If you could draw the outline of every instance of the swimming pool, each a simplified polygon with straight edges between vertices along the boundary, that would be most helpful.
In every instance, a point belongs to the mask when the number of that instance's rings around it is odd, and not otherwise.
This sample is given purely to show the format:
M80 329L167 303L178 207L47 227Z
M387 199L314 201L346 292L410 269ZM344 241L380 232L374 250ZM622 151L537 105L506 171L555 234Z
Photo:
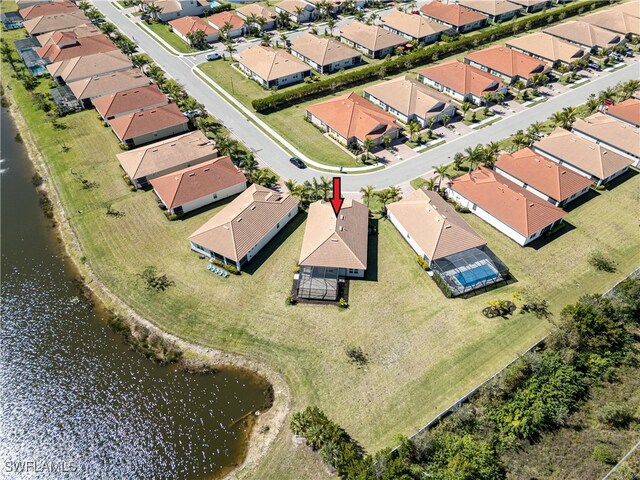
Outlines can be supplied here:
M464 288L470 287L478 283L498 278L498 273L488 265L483 264L456 274L455 277Z

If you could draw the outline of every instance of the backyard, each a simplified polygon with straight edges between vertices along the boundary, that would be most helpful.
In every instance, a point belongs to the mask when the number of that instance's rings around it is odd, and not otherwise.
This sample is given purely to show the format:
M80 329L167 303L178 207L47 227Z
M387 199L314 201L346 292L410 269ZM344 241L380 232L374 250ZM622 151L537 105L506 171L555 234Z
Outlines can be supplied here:
M379 234L370 238L370 256L367 280L351 282L347 311L333 306L285 305L304 232L304 215L300 215L261 252L242 276L223 279L206 271L206 262L190 251L185 238L222 207L169 223L157 206L152 192L130 192L114 155L121 151L109 129L101 126L94 111L86 111L56 121L57 127L37 107L21 83L11 76L10 66L3 62L2 71L34 137L46 157L71 225L79 238L85 261L112 292L158 326L195 343L246 354L269 364L284 374L293 392L293 410L316 404L371 450L392 445L394 433L411 434L457 398L488 377L546 333L547 323L525 314L506 319L487 319L479 313L489 299L510 299L512 293L528 287L547 299L555 312L584 293L601 292L638 266L636 212L624 207L636 201L640 178L634 173L613 189L592 194L593 198L569 213L567 220L570 226L543 247L523 249L472 214L464 217L487 240L492 250L508 265L518 282L469 299L447 300L415 260L415 255L389 222L380 221ZM306 449L292 444L289 431L283 431L254 478L326 478L326 472ZM148 291L137 276L151 264L176 283L163 293ZM618 263L616 273L597 272L587 264L587 253L598 248ZM371 360L363 370L349 362L344 349L349 345L361 346ZM294 107L299 125L304 105ZM122 216L106 216L108 205ZM78 177L97 184L86 189ZM38 89L46 91L44 81Z

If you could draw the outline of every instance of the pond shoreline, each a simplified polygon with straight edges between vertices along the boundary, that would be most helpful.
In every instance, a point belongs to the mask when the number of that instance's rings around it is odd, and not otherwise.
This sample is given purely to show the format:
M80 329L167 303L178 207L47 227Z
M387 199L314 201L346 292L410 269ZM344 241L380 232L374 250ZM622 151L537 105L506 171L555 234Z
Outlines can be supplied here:
M284 426L291 404L291 392L282 374L249 357L195 344L166 332L149 320L140 316L137 312L109 290L86 262L82 261L83 256L81 242L69 222L54 179L47 162L32 134L12 94L8 84L4 91L4 95L10 102L6 109L14 121L35 171L44 181L34 187L42 196L49 199L53 216L52 227L56 229L63 253L70 261L79 282L91 292L96 309L118 316L133 325L137 325L162 338L166 343L174 345L185 354L177 364L183 366L188 362L183 359L196 360L213 370L218 369L236 369L249 371L268 383L273 390L273 403L269 409L257 415L246 416L250 426L247 438L243 439L247 446L240 464L231 466L225 473L223 478L228 479L245 478L256 467L267 452Z

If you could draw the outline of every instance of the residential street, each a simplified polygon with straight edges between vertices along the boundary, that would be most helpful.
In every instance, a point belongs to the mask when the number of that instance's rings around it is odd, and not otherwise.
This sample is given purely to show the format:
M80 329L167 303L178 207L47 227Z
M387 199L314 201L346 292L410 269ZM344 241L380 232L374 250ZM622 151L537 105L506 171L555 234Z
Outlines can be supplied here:
M192 68L199 63L199 57L176 56L168 52L144 31L133 23L108 1L100 0L94 3L118 29L131 38L166 71L168 75L184 85L189 94L205 105L208 111L225 125L236 138L254 151L259 160L283 177L292 178L300 182L322 175L331 176L331 173L319 172L309 168L301 170L289 163L290 155L286 152L244 115L193 73ZM426 173L435 166L450 162L456 152L477 144L500 140L522 129L526 129L533 122L543 120L565 107L583 103L589 96L615 84L640 77L640 68L637 57L632 65L608 74L602 74L591 82L550 99L545 102L517 113L504 120L461 137L410 159L404 160L390 167L369 173L343 175L343 191L358 191L364 184L380 188L403 183Z

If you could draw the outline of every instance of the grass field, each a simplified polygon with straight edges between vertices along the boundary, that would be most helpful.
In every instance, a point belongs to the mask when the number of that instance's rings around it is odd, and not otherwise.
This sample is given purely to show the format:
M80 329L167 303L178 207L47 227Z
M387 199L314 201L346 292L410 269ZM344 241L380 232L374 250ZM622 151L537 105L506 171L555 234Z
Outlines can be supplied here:
M509 266L518 283L468 299L446 300L434 283L418 266L412 251L387 220L380 223L379 236L371 237L368 279L350 283L350 308L344 311L332 306L285 305L304 232L304 215L297 217L258 256L243 275L224 280L207 272L204 261L189 250L186 237L222 207L169 223L157 206L152 192L130 192L123 180L115 155L120 152L115 136L97 121L95 111L86 111L60 120L66 128L56 130L41 111L36 110L28 92L11 75L9 65L2 63L3 82L9 84L32 133L47 158L71 224L80 240L86 261L109 288L142 315L163 328L192 342L249 355L271 365L285 376L293 392L293 409L297 410L315 403L370 450L392 446L394 433L410 434L545 334L548 324L525 314L506 319L487 319L479 313L489 299L510 298L512 293L527 287L549 300L553 312L585 293L603 291L639 265L636 211L628 206L637 201L640 176L630 175L617 187L599 194L567 215L572 228L541 248L522 248L471 214L464 217L486 239L494 252ZM285 429L253 478L266 479L326 478L326 472L306 449L292 444L290 433ZM177 283L163 294L147 291L136 275L151 264ZM587 263L588 253L598 247L618 263L617 273L596 273ZM367 368L359 369L349 362L344 352L346 345L361 346L371 360ZM71 167L84 178L97 183L98 187L86 191L70 172ZM107 217L105 204L124 213L122 218Z
M145 24L145 26L154 32L177 51L181 53L193 53L198 51L192 47L170 30L170 26L165 23L155 23L151 24Z

